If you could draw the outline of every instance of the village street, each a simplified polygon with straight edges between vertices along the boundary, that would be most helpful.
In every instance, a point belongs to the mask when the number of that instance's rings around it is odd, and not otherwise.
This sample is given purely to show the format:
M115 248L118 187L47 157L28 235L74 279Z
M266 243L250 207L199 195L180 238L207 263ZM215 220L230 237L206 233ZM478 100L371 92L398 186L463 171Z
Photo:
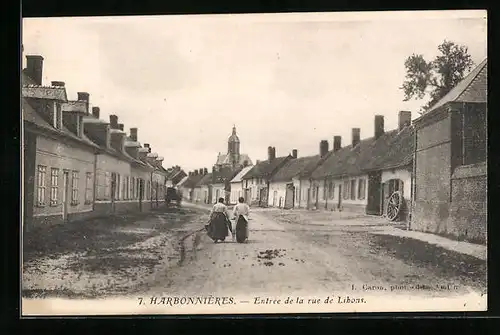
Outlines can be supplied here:
M214 244L202 229L208 218L208 209L186 203L180 211L160 211L130 218L125 222L110 220L69 229L85 229L81 233L68 232L66 238L59 233L53 244L26 245L23 280L23 297L71 296L93 298L107 296L150 296L239 295L310 295L337 292L348 292L364 296L386 292L393 294L431 294L435 296L446 296L474 291L481 292L486 288L486 262L478 258L443 249L417 240L401 238L387 233L396 230L380 217L357 216L348 213L328 212L283 211L278 209L255 209L251 216L249 241L245 244L232 243L230 235L224 243Z

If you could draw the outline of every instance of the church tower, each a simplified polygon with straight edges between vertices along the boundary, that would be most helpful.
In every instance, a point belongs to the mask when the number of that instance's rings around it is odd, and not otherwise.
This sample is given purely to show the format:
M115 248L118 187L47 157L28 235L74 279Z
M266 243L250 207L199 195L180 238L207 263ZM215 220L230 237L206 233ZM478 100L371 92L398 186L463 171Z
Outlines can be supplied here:
M236 128L233 124L232 135L229 137L228 142L228 151L227 153L230 158L231 164L233 167L237 164L239 163L240 157L240 141L236 133Z

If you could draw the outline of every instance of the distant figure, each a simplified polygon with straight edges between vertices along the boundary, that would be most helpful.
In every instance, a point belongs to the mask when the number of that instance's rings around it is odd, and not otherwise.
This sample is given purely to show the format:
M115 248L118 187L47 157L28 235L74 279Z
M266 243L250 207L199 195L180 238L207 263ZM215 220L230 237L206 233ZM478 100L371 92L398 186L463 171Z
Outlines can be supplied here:
M224 241L228 234L228 230L232 232L231 222L229 220L229 214L226 206L224 203L224 198L219 198L217 203L213 206L210 215L210 221L207 228L207 232L209 237L213 239L216 244L219 241Z
M233 234L233 241L236 237L237 243L242 243L248 240L249 233L248 226L249 215L250 211L250 207L245 203L245 199L241 196L238 200L238 204L234 206L233 213L234 218L236 221L235 234Z

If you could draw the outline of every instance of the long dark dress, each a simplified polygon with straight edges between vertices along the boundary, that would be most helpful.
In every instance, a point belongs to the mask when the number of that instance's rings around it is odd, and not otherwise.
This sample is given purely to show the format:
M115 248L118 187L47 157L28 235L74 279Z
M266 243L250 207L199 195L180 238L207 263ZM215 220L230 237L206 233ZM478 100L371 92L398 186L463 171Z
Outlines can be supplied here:
M214 240L214 241L221 240L223 241L228 235L228 224L230 224L225 214L221 212L214 212L211 216L209 226L208 224L207 230L208 236Z
M242 243L246 241L248 237L248 223L246 219L243 215L239 215L238 217L236 226L235 231L236 239L238 243Z

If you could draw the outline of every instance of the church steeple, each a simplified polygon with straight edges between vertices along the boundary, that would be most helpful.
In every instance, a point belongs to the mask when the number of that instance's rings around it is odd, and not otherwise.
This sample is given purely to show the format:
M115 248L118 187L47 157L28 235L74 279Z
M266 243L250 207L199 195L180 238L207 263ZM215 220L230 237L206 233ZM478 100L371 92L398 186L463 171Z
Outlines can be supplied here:
M231 159L233 165L237 163L239 161L240 151L240 141L236 133L236 128L233 124L232 133L228 140L228 155L230 155Z

